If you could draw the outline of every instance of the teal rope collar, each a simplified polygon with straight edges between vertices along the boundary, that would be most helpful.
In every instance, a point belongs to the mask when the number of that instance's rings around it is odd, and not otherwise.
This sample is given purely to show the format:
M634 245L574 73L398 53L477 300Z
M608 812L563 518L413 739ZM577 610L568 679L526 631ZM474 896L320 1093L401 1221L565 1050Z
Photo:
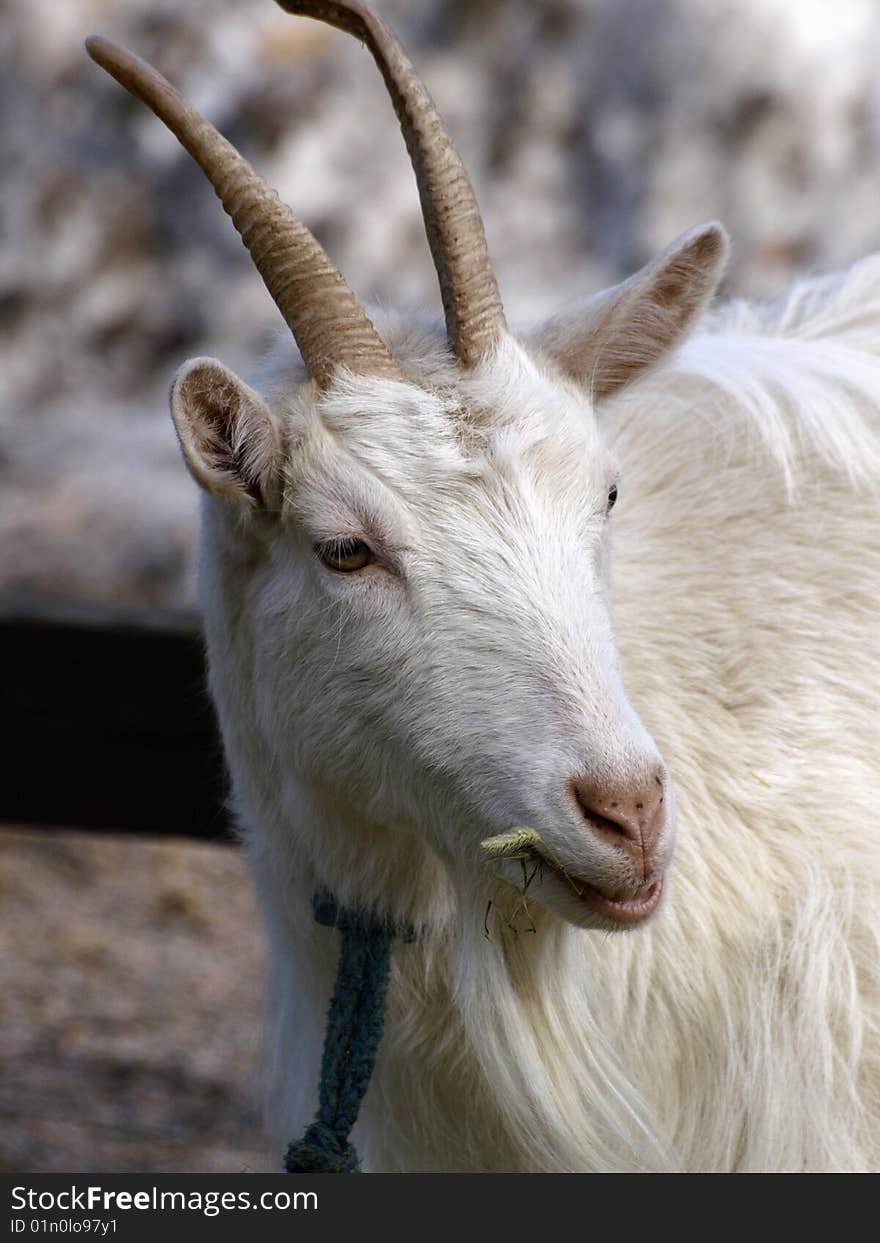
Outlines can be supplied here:
M318 923L341 930L342 942L334 990L328 1012L322 1056L317 1114L302 1138L289 1144L284 1162L287 1173L347 1173L360 1171L359 1159L349 1137L371 1077L384 1026L387 990L394 939L416 941L416 931L388 920L377 921L361 911L340 906L332 896L323 892L313 898L313 914Z

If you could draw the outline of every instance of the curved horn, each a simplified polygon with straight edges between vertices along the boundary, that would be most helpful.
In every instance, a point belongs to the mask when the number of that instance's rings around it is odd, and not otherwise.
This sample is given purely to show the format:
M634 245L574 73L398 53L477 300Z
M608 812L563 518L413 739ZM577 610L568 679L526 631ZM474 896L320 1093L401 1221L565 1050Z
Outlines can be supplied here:
M344 280L313 235L297 219L271 188L208 121L199 115L151 65L100 36L90 36L85 43L90 57L131 93L146 103L174 134L205 173L246 246L264 282L296 340L309 374L321 386L325 388L336 365L343 365L358 373L401 377L400 370Z
M349 0L276 0L289 13L315 17L355 36L369 48L382 74L398 116L417 180L426 231L440 283L449 342L458 360L470 366L491 349L506 324L497 283L490 263L482 221L472 186L433 101L392 32L366 5Z

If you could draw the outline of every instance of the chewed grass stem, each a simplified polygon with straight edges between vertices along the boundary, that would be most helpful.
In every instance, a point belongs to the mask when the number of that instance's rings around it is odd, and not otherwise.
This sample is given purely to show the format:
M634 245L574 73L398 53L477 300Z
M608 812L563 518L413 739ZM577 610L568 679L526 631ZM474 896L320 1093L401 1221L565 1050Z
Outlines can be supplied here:
M530 924L524 931L537 932L528 906L527 893L536 875L542 873L544 863L548 864L564 878L574 892L580 897L583 891L550 851L537 831L529 826L517 826L502 833L483 840L480 844L487 862L494 863L504 860L521 862L522 882L519 886L510 881L504 881L517 893L517 906L509 919L505 919L506 926L516 934L520 931L514 922L522 910ZM489 940L489 917L493 904L490 898L484 920L484 933ZM534 865L529 871L529 862Z

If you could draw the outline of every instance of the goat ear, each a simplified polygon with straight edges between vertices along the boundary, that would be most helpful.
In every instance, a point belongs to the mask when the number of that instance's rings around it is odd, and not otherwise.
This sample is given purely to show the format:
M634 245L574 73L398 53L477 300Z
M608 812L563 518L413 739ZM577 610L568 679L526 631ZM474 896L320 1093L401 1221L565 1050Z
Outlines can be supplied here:
M198 358L185 363L176 376L171 392L171 412L186 463L195 480L209 492L249 506L270 504L276 490L282 458L282 438L279 424L260 395L220 362L209 358Z
M729 249L726 231L714 221L684 233L653 261L627 281L565 310L529 331L525 341L547 354L570 376L589 390L596 403L616 392L678 344L715 291L723 273Z

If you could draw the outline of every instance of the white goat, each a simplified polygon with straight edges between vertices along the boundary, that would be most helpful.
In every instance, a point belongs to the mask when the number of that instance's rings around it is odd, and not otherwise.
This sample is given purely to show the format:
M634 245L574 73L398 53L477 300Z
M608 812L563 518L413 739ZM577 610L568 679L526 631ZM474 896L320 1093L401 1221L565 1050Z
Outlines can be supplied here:
M421 925L421 942L395 949L385 1039L356 1134L368 1168L386 1170L870 1170L880 1158L878 822L880 259L868 259L839 279L806 283L769 311L736 305L705 315L727 248L718 225L693 230L633 279L523 334L507 330L470 185L428 97L390 33L362 4L278 0L287 11L316 15L365 39L385 74L415 167L446 312L446 329L412 317L366 316L317 243L236 153L145 64L99 39L90 54L156 111L206 170L292 331L252 388L211 359L186 363L172 389L172 410L188 467L204 489L202 584L211 676L242 826L267 920L276 1124L289 1139L310 1115L338 936L312 922L313 891ZM516 824L536 827L547 850L523 909L516 863L485 864L479 842Z

